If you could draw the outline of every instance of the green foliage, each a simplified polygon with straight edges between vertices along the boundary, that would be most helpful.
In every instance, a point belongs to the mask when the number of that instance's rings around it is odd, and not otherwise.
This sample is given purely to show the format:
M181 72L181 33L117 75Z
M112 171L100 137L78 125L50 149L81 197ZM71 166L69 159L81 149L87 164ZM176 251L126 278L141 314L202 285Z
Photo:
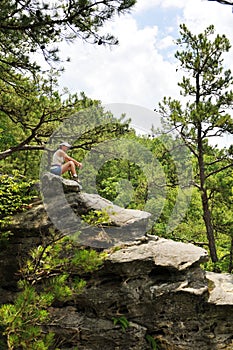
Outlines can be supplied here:
M216 173L214 177L212 177L209 184L211 196L211 203L213 214L213 221L215 229L218 234L226 234L230 236L232 235L233 219L232 209L233 205L233 173L230 167L224 170ZM226 167L230 163L226 161Z
M147 334L146 334L146 340L150 346L151 349L154 350L159 350L159 347L157 342L151 335Z
M105 225L109 225L110 223L110 217L106 209L102 209L104 210L91 210L87 213L89 214L82 215L82 219L87 223L90 225L99 226Z
M36 193L32 190L33 184L34 186L34 181L26 181L25 177L20 176L17 171L13 173L15 174L10 176L8 175L0 175L0 227L4 228L4 223L9 223L10 217L16 213L24 210L28 209L33 198L35 198ZM3 239L7 238L8 233L3 230L1 230L0 238Z
M7 169L18 169L30 178L38 176L39 150L56 128L53 147L64 131L58 127L65 123L67 135L80 135L71 152L75 158L83 159L92 146L102 142L125 134L130 142L123 142L122 157L115 154L114 146L108 149L111 161L101 152L92 152L96 157L89 163L94 164L100 159L103 165L96 176L97 188L100 195L124 207L147 210L154 214L157 218L152 230L156 234L169 238L193 243L205 248L208 243L203 217L204 213L202 194L206 193L214 230L219 261L204 263L204 269L231 272L232 252L232 163L231 150L220 151L208 145L208 133L222 134L227 131L232 133L232 118L221 110L232 103L232 93L230 89L232 79L229 71L223 72L221 53L229 50L229 43L224 36L217 36L212 43L206 39L214 33L211 27L198 37L193 35L182 25L182 41L178 41L179 46L185 44L190 50L177 53L176 57L180 59L181 67L187 69L192 65L191 74L183 79L179 85L183 90L183 95L191 94L185 110L180 101L165 98L161 108L167 127L172 126L181 131L181 136L192 152L195 186L187 213L182 221L177 214L177 227L171 232L167 232L167 225L177 200L179 189L176 165L170 151L174 145L170 136L166 134L160 139L138 138L134 133L128 134L128 124L121 125L109 114L104 114L99 102L88 100L83 94L81 101L77 96L71 96L65 101L49 87L49 81L44 80L37 84L19 75L12 77L18 92L1 82L0 102L6 108L0 114L0 156L5 154L5 148L25 150L13 154L3 161ZM45 328L50 319L49 306L73 301L85 287L84 275L96 270L101 266L104 256L92 250L82 250L70 239L51 232L49 237L43 237L43 243L31 251L30 255L22 265L21 270L20 292L14 303L5 305L0 308L0 329L4 336L0 341L0 349L47 350L53 344L53 335L44 333ZM11 177L2 175L0 186L0 223L2 227L8 217L27 208L33 196L30 188L33 183L18 175ZM89 224L101 226L109 223L109 214L105 210L90 212L82 218ZM161 171L152 161L147 167L142 161L137 162L141 155L140 145L149 150L160 163ZM114 325L119 325L124 333L130 325L125 316L112 318ZM158 343L154 337L147 335L146 339L151 349L158 349ZM191 189L182 189L184 195L179 197L181 210L187 193ZM86 124L86 115L82 108L87 109L89 121L91 115L94 128ZM87 171L87 183L95 171L90 166ZM69 116L75 112L80 121L70 120ZM200 178L200 163L205 171L204 177ZM184 171L181 176L185 178L188 174ZM196 81L201 82L197 91ZM5 231L4 238L9 235Z
M25 279L34 285L36 283L45 283L45 287L47 288L47 283L54 285L56 281L59 286L62 278L64 287L66 283L69 285L69 275L76 276L75 282L75 286L80 285L81 289L85 284L86 282L78 281L77 276L85 272L92 272L101 266L105 254L99 254L93 250L85 250L79 249L78 245L73 240L68 237L58 237L60 236L51 232L52 239L34 249L30 253L30 258L25 262L24 267L21 268L21 272ZM79 289L76 289L76 294L79 294ZM69 297L70 294L70 290L67 289ZM51 288L50 284L48 288ZM71 288L73 288L71 284Z
M233 92L229 89L232 86L233 80L230 70L223 71L224 67L222 54L229 51L230 47L230 42L224 35L213 38L214 30L214 26L209 26L204 32L197 35L192 34L184 24L180 26L180 32L181 38L177 40L177 44L184 49L181 51L177 51L175 56L179 61L181 69L190 73L188 77L184 76L182 81L178 84L181 88L181 95L191 97L183 108L180 101L165 97L162 103L160 103L160 111L166 121L173 126L182 126L182 132L179 134L186 140L190 140L187 144L197 157L197 149L201 138L204 143L209 135L221 136L226 132L232 133L232 117L227 113L227 109L231 106L233 98Z
M81 109L88 107L94 103L81 92L81 99L77 94L71 95L66 88L61 95L59 91L57 77L64 68L52 64L60 62L59 49L53 45L64 41L72 42L76 39L82 39L95 44L117 44L117 40L113 35L98 32L105 23L116 15L123 14L131 9L135 4L137 0L108 0L99 2L90 0L75 0L71 2L53 1L46 0L41 2L33 0L12 1L4 0L1 2L0 25L0 103L1 107L0 116L0 159L10 158L5 161L3 166L7 167L10 172L16 168L33 178L38 177L38 166L40 158L39 151L44 150L46 144L53 131L66 119ZM44 71L39 62L34 61L38 56L34 56L34 52L39 52L48 64L48 70ZM96 134L103 134L102 130L98 130ZM25 150L25 154L18 154Z
M23 349L47 350L53 342L53 333L45 334L40 325L45 324L48 319L49 315L46 309L51 305L53 298L51 294L42 293L38 294L35 290L35 288L24 282L20 285L23 290L18 296L13 304L5 304L0 309L0 325L4 327L3 335L6 335L6 342L9 350L18 349L19 347Z
M201 195L198 185L180 189L179 180L182 182L185 177L189 176L185 170L191 163L196 180L198 169L198 165L195 157L180 160L185 167L178 180L176 173L176 166L169 151L173 146L174 142L172 141L170 136L166 134L163 138L159 139L140 138L135 135L129 135L129 138L134 140L135 144L140 143L146 147L150 152L156 156L159 161L162 168L162 173L165 177L166 183L161 183L161 174L157 173L152 187L156 190L151 194L148 190L147 184L148 178L142 171L138 165L120 158L105 162L96 176L98 192L104 197L123 207L139 209L152 213L152 220L156 217L150 233L171 239L195 244L209 250L205 224L203 218L203 209ZM206 269L214 269L218 264L218 271L230 271L231 232L232 230L232 171L230 166L231 160L226 154L224 150L214 149L206 143L205 148L207 153L205 154L206 170L211 175L206 180L208 187L208 192L209 200L215 232L216 248L218 253L219 261L217 265L210 262L204 265ZM109 223L109 217L103 212L93 212L88 213L85 219L90 225L105 225ZM166 229L176 202L179 201L179 209L174 219L176 225L171 232ZM218 159L226 170L219 171ZM186 198L190 198L190 202L186 206ZM165 192L160 191L163 186L165 188ZM180 190L179 199L177 196Z
M97 181L98 191L100 195L104 197L118 205L125 207L134 208L138 208L144 205L147 192L147 185L146 178L138 164L127 160L121 159L113 159L113 160L106 162L99 172L97 177Z
M75 272L80 272L78 273L85 272L92 272L99 268L102 264L103 263L103 259L106 257L106 253L98 253L94 250L88 250L76 248L74 251L73 257L71 261L71 262L76 268ZM74 246L75 248L75 243Z
M99 254L95 251L91 250L83 250L79 248L75 242L68 237L63 237L51 232L50 240L46 237L43 244L34 249L30 252L30 256L25 262L20 271L22 278L19 283L19 287L21 291L14 302L15 303L2 305L0 309L0 325L3 329L3 334L9 350L21 348L25 350L47 350L52 346L54 338L52 333L48 333L44 332L43 327L50 321L49 307L55 303L66 302L70 300L74 300L83 289L86 283L81 276L84 274L89 273L99 268L103 262L105 254Z
M87 0L83 1L77 0L70 2L52 1L46 0L42 2L37 2L33 0L23 0L19 2L15 0L10 1L5 0L1 2L0 26L1 50L4 54L4 63L6 72L3 80L10 76L9 71L11 67L17 70L15 71L29 70L33 72L38 70L39 65L33 62L33 53L37 51L41 52L47 62L55 61L59 61L58 49L53 45L63 41L73 42L77 38L97 44L116 44L117 40L112 34L100 34L99 31L105 23L116 15L122 14L128 11L136 2L136 0L119 0L113 1L107 0L102 2ZM9 66L5 66L8 61Z
M4 175L0 175L0 203L1 217L11 215L28 207L28 205L32 199L35 195L31 189L34 182L30 181L31 182L26 181L24 177L22 177L16 173L14 176Z
M6 163L9 173L13 169L18 169L23 173L24 169L30 177L32 173L38 177L39 151L43 150L48 138L57 127L68 117L76 112L80 109L94 103L83 94L79 98L76 94L72 95L67 93L62 96L59 95L58 89L57 74L52 72L52 77L40 76L35 79L27 77L21 77L20 84L24 87L16 93L11 84L6 85L0 81L0 88L4 90L4 94L0 94L0 102L4 107L0 112L0 159L10 158ZM24 150L24 152L18 152ZM17 157L15 155L17 151Z
M126 330L130 325L130 324L126 317L124 316L119 316L121 317L116 317L118 318L114 317L112 318L113 322L114 326L115 325L119 324L120 325L123 332L126 332Z
M200 192L202 202L203 216L209 247L210 255L213 262L217 262L218 258L216 248L216 227L214 227L214 211L212 205L212 201L213 193L219 191L218 187L212 185L218 178L214 175L232 167L232 158L229 157L230 151L219 151L208 144L209 137L218 136L233 132L233 120L229 112L233 99L233 92L231 89L233 82L233 77L230 70L224 70L223 58L223 54L229 51L230 47L230 41L223 35L214 37L214 26L212 25L206 28L204 32L197 35L192 34L185 24L180 25L180 37L176 43L184 50L177 51L175 57L179 60L180 66L187 74L178 85L181 87L181 95L190 97L183 107L180 101L165 97L162 103L159 104L160 108L160 112L163 117L163 122L170 128L175 128L196 159L195 184Z
M176 239L177 236L180 239L185 242L185 240L191 242L203 242L207 243L206 236L205 226L203 220L203 211L201 203L201 198L198 189L194 188L192 191L192 196L185 216L181 223L177 226L171 234L170 238Z

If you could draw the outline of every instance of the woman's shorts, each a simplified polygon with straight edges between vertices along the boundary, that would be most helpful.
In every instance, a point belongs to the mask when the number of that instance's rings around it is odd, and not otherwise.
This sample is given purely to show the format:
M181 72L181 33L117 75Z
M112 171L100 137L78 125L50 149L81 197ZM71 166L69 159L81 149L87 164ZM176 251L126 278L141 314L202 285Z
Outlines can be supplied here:
M62 172L62 169L60 165L54 165L50 167L50 172L55 175L59 175L60 176Z

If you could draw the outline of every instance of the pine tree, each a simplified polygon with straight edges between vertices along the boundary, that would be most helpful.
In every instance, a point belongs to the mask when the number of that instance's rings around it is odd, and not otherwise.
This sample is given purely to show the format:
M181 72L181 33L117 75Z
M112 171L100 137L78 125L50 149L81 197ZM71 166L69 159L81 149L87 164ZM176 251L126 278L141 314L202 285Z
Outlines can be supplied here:
M233 120L231 116L227 111L231 108L233 101L233 93L230 89L233 82L233 78L230 70L224 70L223 60L222 56L224 52L228 52L230 48L229 40L224 35L213 38L214 32L214 25L209 26L203 33L196 35L192 34L188 29L185 24L180 26L180 38L176 43L185 50L176 52L175 57L179 60L181 68L187 73L178 85L182 88L181 93L186 99L184 108L180 101L165 97L162 103L160 103L160 111L164 119L175 127L179 134L191 151L197 160L196 181L196 186L200 189L203 211L203 217L205 224L211 258L214 263L218 260L215 241L214 230L210 206L210 195L208 187L208 179L213 175L227 168L232 166L232 158L228 157L230 150L223 153L221 157L214 160L215 170L211 169L211 164L208 163L208 154L213 154L213 149L208 143L209 138L215 136L221 136L226 133L233 134Z

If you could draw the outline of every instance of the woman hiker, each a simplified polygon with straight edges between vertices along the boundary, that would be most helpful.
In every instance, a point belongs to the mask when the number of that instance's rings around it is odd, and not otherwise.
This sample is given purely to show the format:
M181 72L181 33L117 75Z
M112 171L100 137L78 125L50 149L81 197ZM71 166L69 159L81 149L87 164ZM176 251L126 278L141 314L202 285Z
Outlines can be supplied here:
M54 153L51 166L50 168L50 172L56 175L61 175L68 171L70 171L72 175L72 179L78 182L79 182L79 180L76 171L76 166L81 169L83 164L77 161L73 158L67 155L66 151L72 146L67 142L63 142L59 144L59 149Z

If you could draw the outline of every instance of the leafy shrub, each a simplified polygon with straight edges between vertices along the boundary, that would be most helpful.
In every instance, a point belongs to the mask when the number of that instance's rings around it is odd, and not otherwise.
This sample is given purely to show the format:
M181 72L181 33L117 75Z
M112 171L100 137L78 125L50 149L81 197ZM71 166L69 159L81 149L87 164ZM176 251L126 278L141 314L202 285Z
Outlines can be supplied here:
M10 221L10 217L18 212L25 210L30 207L28 206L32 200L36 196L36 192L32 190L35 181L26 181L24 177L20 176L16 171L15 174L10 176L8 175L0 175L0 231L1 231L0 235L0 239L2 242L6 241L11 232L4 231L4 225Z
M88 214L82 215L82 219L87 223L90 225L101 226L105 224L106 225L108 225L110 222L110 217L106 210L102 209L103 210L93 210L95 209L91 210L87 213Z
M8 349L11 350L20 348L21 349L47 350L53 341L53 333L45 334L40 326L41 323L45 323L49 315L46 309L51 303L53 299L52 294L38 294L35 290L35 288L24 282L22 286L23 290L18 296L13 304L4 304L0 309L0 323L4 328L3 335L5 335Z
M3 218L8 217L14 214L27 208L32 199L35 197L35 192L31 191L34 183L33 181L26 181L25 178L16 173L16 174L11 176L7 175L0 175L0 220L3 220Z
M92 272L100 267L103 262L105 254L90 250L80 249L74 241L68 237L62 237L55 233L51 232L51 236L48 241L32 250L29 257L20 270L22 279L19 282L20 293L12 304L5 304L0 307L0 330L4 337L5 344L9 350L14 350L18 349L27 350L47 350L53 348L54 340L53 334L45 332L44 328L50 320L49 307L57 303L74 300L83 289L86 283L81 276L84 273ZM0 340L0 350L1 350L1 338Z

